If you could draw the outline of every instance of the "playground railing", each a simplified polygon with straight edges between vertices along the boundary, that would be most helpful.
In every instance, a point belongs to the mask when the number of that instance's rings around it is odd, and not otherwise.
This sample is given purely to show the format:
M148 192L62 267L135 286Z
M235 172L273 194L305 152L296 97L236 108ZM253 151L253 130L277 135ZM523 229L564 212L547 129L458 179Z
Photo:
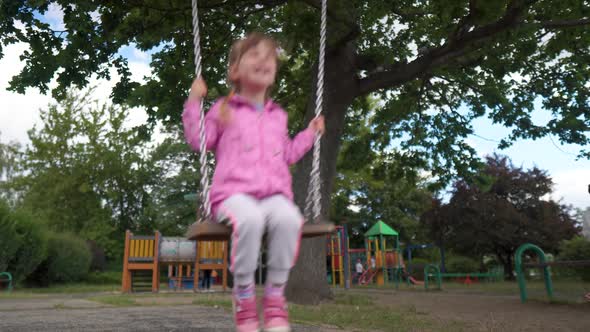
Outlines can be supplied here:
M428 283L426 282L430 277L434 277L438 280L442 280L442 278L476 278L483 279L489 281L497 281L501 280L503 275L501 270L497 269L486 272L480 272L458 273L441 273L436 265L431 264L426 266L424 271L425 279L425 288L428 289ZM434 268L432 267L436 268L434 273L428 272L430 270ZM441 289L440 282L439 283L439 289Z
M440 270L438 266L433 264L429 264L425 266L424 271L424 286L427 291L428 289L430 276L435 277L437 284L438 290L442 290L442 280ZM429 273L430 269L434 271L434 273Z
M7 292L11 292L13 287L12 279L13 281L12 275L8 272L1 272L0 275L0 283L6 283L6 287L5 291Z
M549 262L543 250L539 247L531 243L527 243L520 246L515 253L515 268L520 291L521 302L525 303L528 297L526 287L526 282L524 268L541 268L543 271L545 286L548 298L553 300L553 287L551 275L551 266L578 267L590 266L590 260L558 261ZM523 254L530 249L538 255L540 263L523 264Z

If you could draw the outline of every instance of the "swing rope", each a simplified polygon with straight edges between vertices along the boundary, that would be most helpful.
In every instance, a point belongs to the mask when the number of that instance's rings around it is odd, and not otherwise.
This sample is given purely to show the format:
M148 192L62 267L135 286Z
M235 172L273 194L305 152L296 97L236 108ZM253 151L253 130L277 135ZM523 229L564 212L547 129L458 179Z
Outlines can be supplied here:
M203 99L201 99L200 112L199 132L200 140L200 171L201 175L200 186L201 186L199 211L200 219L198 222L204 222L210 220L211 214L211 203L209 197L209 174L207 153L206 149L205 114L203 104ZM320 161L320 149L321 135L316 135L314 145L312 164L308 194L306 198L305 215L307 219L315 222L319 221L321 210L321 202ZM322 0L321 15L320 48L319 55L315 115L316 119L321 114L323 104L324 66L326 37L327 5L327 0ZM192 13L195 71L196 77L200 77L201 73L201 59L200 36L197 0L192 0Z
M209 170L207 160L207 153L206 148L207 144L206 140L205 123L205 115L203 102L203 98L201 98L200 105L200 120L199 124L200 146L200 168L201 178L200 182L201 190L200 194L201 198L200 213L201 221L209 220L211 215L211 204L209 198ZM196 77L200 77L201 73L201 60L200 37L197 0L192 0L192 7L194 46L194 60Z
M316 134L314 145L312 164L308 194L306 200L305 213L306 219L310 220L310 216L313 222L317 222L319 219L321 211L321 199L320 164L320 150L321 136ZM322 0L321 11L320 48L319 49L318 74L316 96L315 118L319 117L322 111L323 107L324 73L325 48L326 40L327 0Z

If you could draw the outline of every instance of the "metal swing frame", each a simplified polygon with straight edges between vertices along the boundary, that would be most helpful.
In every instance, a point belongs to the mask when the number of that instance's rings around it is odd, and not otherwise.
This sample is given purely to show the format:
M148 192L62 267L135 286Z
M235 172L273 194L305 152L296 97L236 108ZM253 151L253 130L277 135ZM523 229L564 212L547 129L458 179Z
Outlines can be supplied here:
M200 169L201 173L199 219L187 229L186 237L191 240L214 241L223 241L231 239L232 229L228 224L212 221L211 210L211 204L209 198L209 171L207 165L206 139L203 102L201 98L199 131L200 139ZM320 220L321 209L320 174L320 147L321 137L316 135L313 152L312 169L310 176L309 192L306 199L305 214L307 222L303 225L302 237L306 238L324 236L334 232L335 228L333 223ZM315 114L316 118L321 114L323 102L324 67L326 36L327 6L327 0L322 0L320 42ZM201 52L197 0L192 0L193 33L194 41L195 67L196 77L201 76Z

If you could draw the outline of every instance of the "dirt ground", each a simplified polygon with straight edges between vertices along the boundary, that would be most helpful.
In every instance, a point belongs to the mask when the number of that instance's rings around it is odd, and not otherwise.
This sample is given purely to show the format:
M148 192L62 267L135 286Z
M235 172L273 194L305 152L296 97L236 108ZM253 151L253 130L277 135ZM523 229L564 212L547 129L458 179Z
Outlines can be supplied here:
M25 331L29 332L44 331L153 331L197 331L201 332L214 331L221 331L234 332L231 315L225 309L199 306L184 303L191 303L192 299L188 297L176 298L161 298L162 302L155 306L127 307L115 307L87 300L78 295L72 297L62 296L39 297L22 299L0 298L0 331L5 332ZM303 326L298 325L292 330L304 332L317 331L330 332L343 331L340 329L307 325Z
M417 312L425 314L432 318L442 321L453 320L466 323L470 331L558 331L562 332L573 331L590 331L590 304L573 305L543 303L531 301L523 305L517 296L481 294L470 294L450 292L428 292L381 290L364 289L351 291L355 293L368 295L376 301L383 304L406 309L410 307Z
M37 296L30 298L0 298L0 331L176 331L232 331L231 315L224 309L192 305L192 297L184 295L160 297L155 304L152 297L141 307L116 307L87 300L87 298L98 294L78 295L66 295ZM462 322L466 331L590 331L590 305L570 305L533 302L521 304L517 296L475 294L467 294L454 292L428 292L367 289L357 289L345 291L354 294L361 294L371 297L375 302L408 312L408 308L416 313L440 322ZM294 327L294 331L308 331L343 332L338 328L299 325Z

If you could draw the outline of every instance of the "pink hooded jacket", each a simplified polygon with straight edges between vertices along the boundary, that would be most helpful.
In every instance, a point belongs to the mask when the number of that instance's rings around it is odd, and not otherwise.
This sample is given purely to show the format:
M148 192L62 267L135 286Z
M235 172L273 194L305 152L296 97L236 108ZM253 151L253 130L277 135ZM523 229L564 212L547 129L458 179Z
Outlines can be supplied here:
M292 182L289 166L301 159L313 146L315 135L314 131L309 128L299 133L292 141L289 136L287 126L288 114L278 105L269 100L262 110L257 110L245 97L233 96L224 106L230 108L230 118L228 124L222 124L219 118L219 113L224 99L218 99L205 116L205 128L207 140L207 149L215 152L216 167L213 177L210 194L213 212L215 216L220 203L234 194L245 193L260 199L276 194L282 194L291 200L293 199ZM187 100L182 116L185 138L195 151L200 151L199 123L200 117L200 102Z

